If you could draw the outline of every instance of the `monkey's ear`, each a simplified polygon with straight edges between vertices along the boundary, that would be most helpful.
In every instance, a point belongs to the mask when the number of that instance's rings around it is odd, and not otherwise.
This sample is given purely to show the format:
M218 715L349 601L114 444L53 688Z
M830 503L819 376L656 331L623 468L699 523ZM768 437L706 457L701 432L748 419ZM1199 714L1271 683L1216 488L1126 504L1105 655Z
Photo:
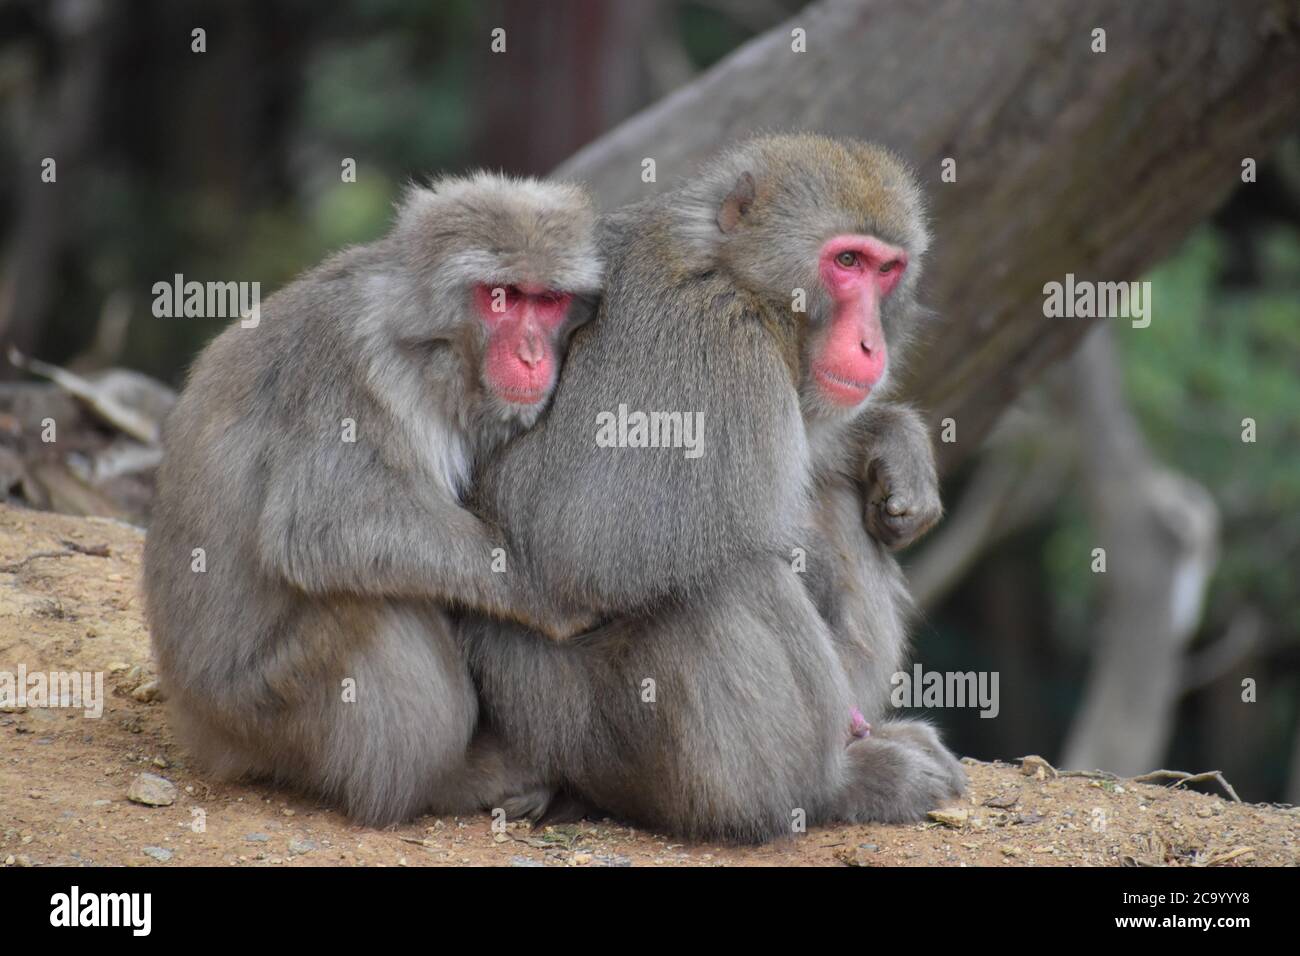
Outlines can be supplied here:
M731 190L720 205L716 219L718 226L723 233L730 233L738 226L742 218L747 214L756 194L756 188L753 176L748 172L744 172L738 178Z

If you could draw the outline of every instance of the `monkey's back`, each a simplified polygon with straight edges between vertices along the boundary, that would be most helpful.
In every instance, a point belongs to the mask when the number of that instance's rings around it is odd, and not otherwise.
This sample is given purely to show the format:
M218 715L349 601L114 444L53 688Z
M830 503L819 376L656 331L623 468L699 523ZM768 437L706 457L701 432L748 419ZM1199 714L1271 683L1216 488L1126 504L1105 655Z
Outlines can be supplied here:
M351 298L343 267L363 252L351 249L269 298L254 329L233 322L203 350L163 428L163 459L158 472L153 515L146 539L144 591L152 644L167 691L185 697L180 706L227 716L238 711L231 696L247 695L241 705L256 706L270 689L258 685L259 661L273 652L278 638L301 609L301 602L266 572L258 554L259 526L271 455L297 453L324 436L325 422L339 420L338 410L360 405L348 380L348 338L340 320Z

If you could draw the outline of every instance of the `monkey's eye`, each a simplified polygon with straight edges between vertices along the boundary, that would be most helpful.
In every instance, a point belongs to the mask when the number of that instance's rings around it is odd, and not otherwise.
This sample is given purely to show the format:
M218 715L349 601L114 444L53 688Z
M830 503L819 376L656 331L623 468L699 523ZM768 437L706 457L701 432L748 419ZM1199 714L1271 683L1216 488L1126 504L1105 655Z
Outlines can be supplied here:
M878 270L880 274L889 274L897 268L899 264L898 260L890 260L881 265Z
M857 253L852 251L844 251L837 255L835 260L840 267L847 268L852 268L856 266L859 258Z

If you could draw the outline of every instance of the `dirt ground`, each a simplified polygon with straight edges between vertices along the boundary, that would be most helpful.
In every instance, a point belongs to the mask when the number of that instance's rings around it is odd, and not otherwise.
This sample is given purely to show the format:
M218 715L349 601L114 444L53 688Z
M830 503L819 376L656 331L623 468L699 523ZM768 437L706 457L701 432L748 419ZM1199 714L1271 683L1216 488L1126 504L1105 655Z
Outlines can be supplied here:
M759 848L686 844L605 821L532 830L519 824L494 834L489 816L426 818L384 831L358 827L310 799L262 787L211 783L193 769L169 732L164 706L155 696L140 588L142 534L112 521L39 513L0 506L0 672L103 671L105 707L97 719L67 707L9 706L0 711L0 860L5 865L244 865L248 866L457 865L571 866L934 865L1042 866L1047 865L1294 865L1300 862L1300 810L1236 803L1183 789L1093 777L1056 775L1047 767L1027 775L1020 764L967 762L971 794L927 824L820 827ZM146 805L127 798L143 773L172 783L161 784L163 805Z

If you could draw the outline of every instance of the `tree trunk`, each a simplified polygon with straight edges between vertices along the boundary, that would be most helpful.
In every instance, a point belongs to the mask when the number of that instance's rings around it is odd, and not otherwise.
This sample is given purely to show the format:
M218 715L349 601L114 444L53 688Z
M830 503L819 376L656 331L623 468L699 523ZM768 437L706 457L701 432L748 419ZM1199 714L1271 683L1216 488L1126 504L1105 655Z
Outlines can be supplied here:
M1218 510L1208 492L1198 484L1155 463L1127 406L1110 328L1102 328L1090 338L1068 365L1080 438L1080 468L1093 545L1105 551L1105 574L1100 574L1099 619L1088 684L1065 745L1062 766L1135 775L1155 768L1162 758L1172 730L1174 709L1182 692L1184 655L1199 623L1207 585L1217 559ZM1094 560L1086 552L1077 557L1081 569Z
M649 99L652 92L645 38L662 35L662 21L670 9L655 0L553 0L544 4L530 0L499 0L480 9L481 34L477 39L477 69L494 80L477 87L476 155L486 168L502 167L517 173L540 174ZM492 30L509 24L505 54L493 52L488 41Z
M939 446L943 469L972 452L1001 411L1045 365L1070 352L1094 322L1043 317L1043 284L1073 272L1079 279L1130 280L1160 259L1239 183L1243 157L1261 160L1300 114L1300 9L1291 1L1072 0L917 0L822 0L740 49L688 86L629 120L572 157L557 172L589 182L608 207L669 187L719 146L757 131L801 129L868 138L893 147L916 164L930 199L936 237L926 295L941 317L907 377L908 391L938 421L949 415L957 421L957 442ZM655 158L658 183L641 182L641 160ZM941 160L956 160L957 182L941 182ZM792 52L793 29L806 30L806 52ZM1106 30L1106 52L1092 52L1096 28ZM1153 321L1176 321L1156 304Z

